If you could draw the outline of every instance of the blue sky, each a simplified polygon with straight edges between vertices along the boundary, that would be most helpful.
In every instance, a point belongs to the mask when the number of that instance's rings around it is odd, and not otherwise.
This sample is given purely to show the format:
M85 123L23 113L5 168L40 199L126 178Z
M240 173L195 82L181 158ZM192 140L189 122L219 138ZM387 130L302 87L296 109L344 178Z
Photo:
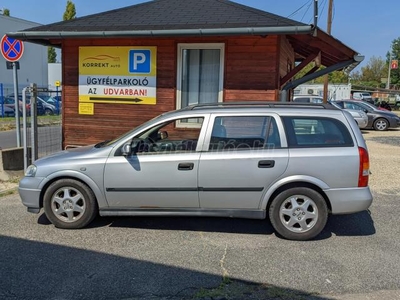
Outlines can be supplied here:
M364 0L334 0L334 14L332 26L332 35L354 50L365 56L365 59L361 66L365 65L373 55L386 59L386 54L389 50L392 41L400 37L399 23L400 1L395 0L368 1ZM0 8L9 8L11 16L44 24L48 24L61 21L67 1L41 0L20 0L8 1L0 0ZM236 2L282 16L309 24L312 23L313 9L312 0L233 0ZM89 0L72 0L76 7L77 17L88 15L145 2L145 0L99 0L95 1ZM319 27L326 31L327 22L328 0L319 0L320 11ZM298 13L292 14L301 7Z

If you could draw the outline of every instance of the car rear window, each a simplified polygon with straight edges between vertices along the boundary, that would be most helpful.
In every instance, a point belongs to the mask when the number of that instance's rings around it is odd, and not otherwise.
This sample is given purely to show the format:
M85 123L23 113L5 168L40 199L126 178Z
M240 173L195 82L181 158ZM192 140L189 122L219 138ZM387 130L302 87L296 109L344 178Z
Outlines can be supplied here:
M305 148L312 147L350 147L354 146L352 138L348 130L344 124L338 120L330 118L312 117L283 117L284 124L287 134L289 147Z

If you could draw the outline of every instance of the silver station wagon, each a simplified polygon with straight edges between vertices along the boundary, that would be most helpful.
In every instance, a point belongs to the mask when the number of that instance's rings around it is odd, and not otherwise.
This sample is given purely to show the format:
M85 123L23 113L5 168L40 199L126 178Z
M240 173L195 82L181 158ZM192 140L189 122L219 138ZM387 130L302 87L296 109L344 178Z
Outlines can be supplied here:
M372 196L368 186L369 162L367 147L358 126L349 113L327 104L277 103L273 102L241 103L228 103L195 105L157 117L114 140L64 151L38 160L26 170L25 177L20 181L19 191L23 204L28 207L28 212L39 213L43 207L47 217L56 227L71 229L86 227L98 214L105 216L187 216L230 217L264 219L268 217L279 236L294 240L307 240L315 237L324 229L329 214L346 214L366 210L372 204Z

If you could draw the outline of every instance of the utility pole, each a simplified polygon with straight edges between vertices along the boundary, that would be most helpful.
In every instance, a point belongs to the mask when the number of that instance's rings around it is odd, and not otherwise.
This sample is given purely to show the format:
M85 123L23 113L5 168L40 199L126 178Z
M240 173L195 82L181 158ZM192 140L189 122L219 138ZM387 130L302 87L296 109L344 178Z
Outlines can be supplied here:
M386 87L386 89L390 89L390 82L391 70L392 54L392 48L391 46L389 60L388 75Z
M392 64L393 55L391 54L394 52L395 48L398 44L399 43L395 42L391 45L389 55L388 77L387 80L386 89L390 89L391 74ZM397 63L396 66L394 69L396 69L398 68ZM395 54L396 56L396 51Z
M331 33L332 21L333 1L333 0L329 0L329 5L327 23L327 32L330 36ZM323 98L323 102L326 103L327 103L328 97L328 80L329 82L328 74L324 76L324 83Z

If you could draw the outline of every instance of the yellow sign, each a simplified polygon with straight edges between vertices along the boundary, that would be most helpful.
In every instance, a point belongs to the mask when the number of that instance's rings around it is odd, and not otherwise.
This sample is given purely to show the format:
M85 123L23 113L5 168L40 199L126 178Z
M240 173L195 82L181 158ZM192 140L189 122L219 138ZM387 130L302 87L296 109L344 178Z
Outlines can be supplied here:
M55 81L55 85L56 87L60 87L61 86L61 82L59 81Z
M156 104L156 47L122 47L79 47L79 102L104 103L143 104Z
M94 115L94 103L84 103L80 102L79 105L79 114L92 115Z

